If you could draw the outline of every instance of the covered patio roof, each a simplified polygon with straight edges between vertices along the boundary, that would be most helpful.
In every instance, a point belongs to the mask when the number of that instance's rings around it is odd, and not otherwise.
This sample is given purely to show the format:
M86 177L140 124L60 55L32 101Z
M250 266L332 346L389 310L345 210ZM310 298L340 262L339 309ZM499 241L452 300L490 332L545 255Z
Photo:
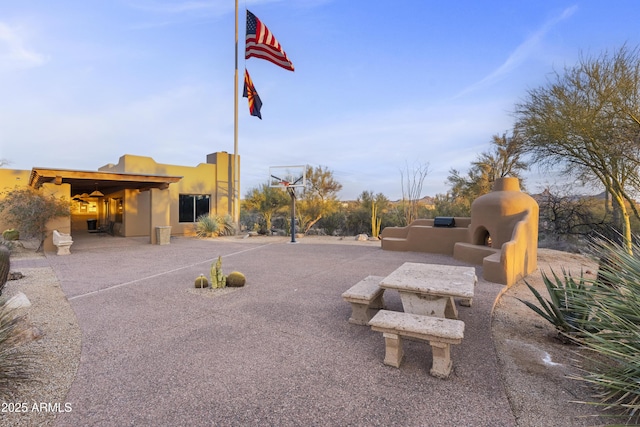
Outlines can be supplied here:
M105 194L112 193L126 189L137 189L142 191L154 188L164 189L168 188L169 184L176 183L183 178L179 176L152 175L127 173L102 172L69 170L61 169L39 168L32 169L29 181L29 185L35 188L39 188L45 183L52 183L59 184L66 183L71 185L71 195L86 193L90 193L97 190Z

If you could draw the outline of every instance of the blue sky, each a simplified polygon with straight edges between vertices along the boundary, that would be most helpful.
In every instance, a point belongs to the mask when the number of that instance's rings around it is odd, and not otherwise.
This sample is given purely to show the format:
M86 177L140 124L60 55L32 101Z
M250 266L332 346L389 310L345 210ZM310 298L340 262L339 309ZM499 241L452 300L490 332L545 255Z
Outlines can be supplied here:
M428 163L431 170L424 184L423 196L447 192L446 178L450 169L466 170L479 153L490 148L491 136L512 129L514 105L525 97L527 90L545 84L551 72L576 63L581 53L595 55L627 44L640 45L640 9L636 0L594 1L542 0L538 1L324 0L250 0L240 2L240 93L245 65L263 102L262 121L249 115L246 99L239 98L239 153L242 159L241 193L267 181L269 166L306 164L327 166L343 185L342 199L354 199L364 190L383 193L392 200L401 197L400 170ZM162 163L194 166L205 161L207 153L233 150L234 0L25 0L0 2L0 157L11 161L10 168L53 167L92 170L117 161L122 154L147 155ZM252 11L276 36L297 70L292 73L260 59L243 60L245 7ZM532 191L548 181L533 170L527 187Z

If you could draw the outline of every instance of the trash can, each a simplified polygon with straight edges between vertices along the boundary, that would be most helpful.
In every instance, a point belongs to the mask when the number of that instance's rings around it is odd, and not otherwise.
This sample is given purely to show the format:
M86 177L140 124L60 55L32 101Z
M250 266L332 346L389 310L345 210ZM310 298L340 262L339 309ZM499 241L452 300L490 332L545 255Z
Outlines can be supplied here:
M170 243L171 227L172 226L160 226L156 227L156 244L161 245L167 245Z
M97 230L97 219L88 219L87 222L88 229L89 231L93 231Z

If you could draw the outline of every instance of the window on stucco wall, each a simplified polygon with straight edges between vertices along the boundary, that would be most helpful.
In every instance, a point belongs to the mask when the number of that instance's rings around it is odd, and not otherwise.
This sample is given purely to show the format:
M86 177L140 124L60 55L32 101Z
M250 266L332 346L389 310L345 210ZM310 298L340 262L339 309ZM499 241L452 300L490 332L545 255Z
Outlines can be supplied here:
M210 212L210 195L179 195L179 222L195 222L200 215L208 215Z

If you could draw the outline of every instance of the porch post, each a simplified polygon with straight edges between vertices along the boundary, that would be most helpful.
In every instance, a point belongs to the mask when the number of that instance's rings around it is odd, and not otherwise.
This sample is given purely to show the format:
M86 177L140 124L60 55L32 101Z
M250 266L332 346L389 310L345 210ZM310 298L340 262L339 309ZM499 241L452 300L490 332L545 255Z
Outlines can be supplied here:
M156 232L156 227L166 227L171 225L170 218L170 195L168 189L151 188L150 193L150 244L158 244Z

